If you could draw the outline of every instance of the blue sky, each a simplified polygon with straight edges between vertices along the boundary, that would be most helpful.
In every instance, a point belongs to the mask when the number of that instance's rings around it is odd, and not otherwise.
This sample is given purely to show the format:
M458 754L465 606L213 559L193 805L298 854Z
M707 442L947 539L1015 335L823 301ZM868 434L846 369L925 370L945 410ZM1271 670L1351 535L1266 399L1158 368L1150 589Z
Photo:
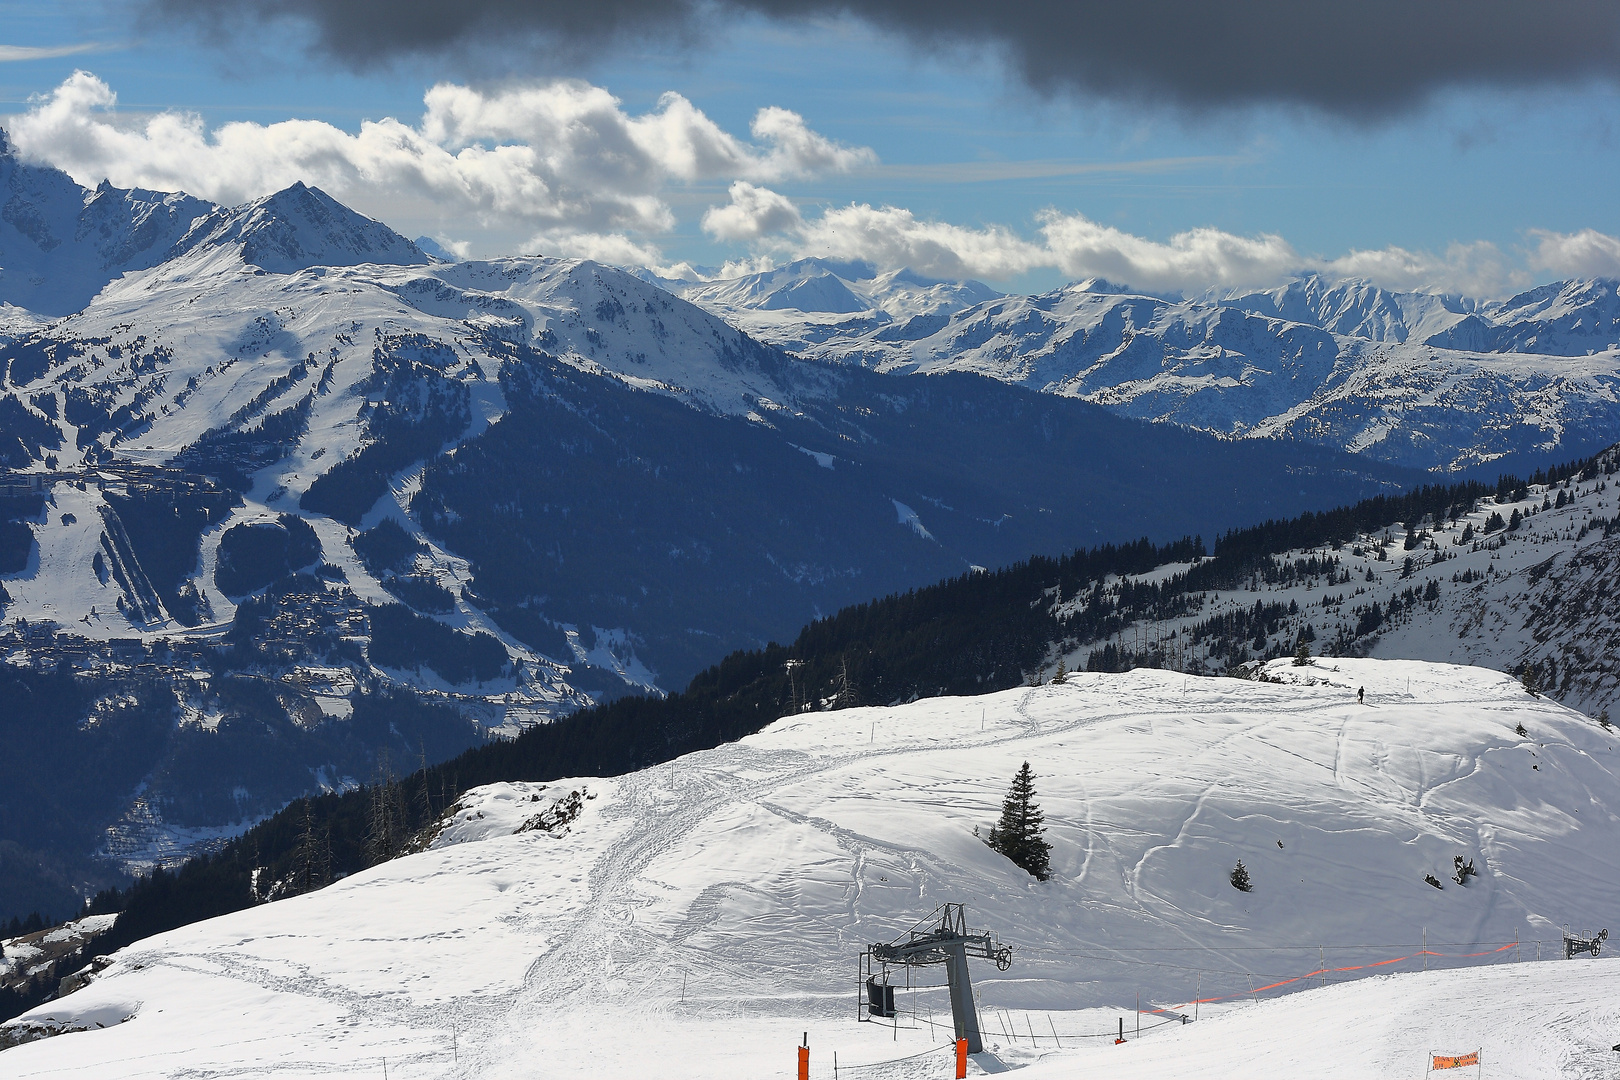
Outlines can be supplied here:
M476 255L551 252L666 264L781 261L803 253L915 262L943 276L972 275L1025 291L1105 270L1163 290L1262 284L1301 267L1367 275L1393 286L1497 292L1551 277L1620 272L1620 199L1620 94L1613 85L1451 90L1390 120L1349 120L1297 105L1199 110L1104 101L1078 92L1038 95L993 56L962 50L932 55L850 19L784 24L744 15L685 51L630 44L569 64L507 55L496 79L463 58L414 58L357 73L305 49L296 28L274 25L243 39L210 40L118 4L0 2L0 113L28 156L62 165L81 181L178 187L225 201L265 194L300 169L264 134L275 168L230 170L157 141L79 146L83 124L139 134L154 114L192 115L202 144L234 120L245 138L287 119L317 120L349 136L386 117L422 130L425 92L439 82L467 88L481 110L517 90L574 78L617 97L623 122L666 112L660 96L672 90L753 156L742 165L616 179L577 159L540 174L559 205L542 213L496 194L457 199L365 165L303 177L410 235L426 232ZM848 153L766 163L772 142L749 132L759 110L771 105L799 115L805 132ZM64 106L49 124L40 105L79 69L93 74L118 103ZM529 119L471 128L452 148L524 143ZM739 181L748 203L705 224L705 211L734 204ZM1069 223L1062 241L1041 228L1054 220ZM1200 243L1237 251L1204 255ZM846 209L872 207L859 221ZM71 55L29 55L77 47Z

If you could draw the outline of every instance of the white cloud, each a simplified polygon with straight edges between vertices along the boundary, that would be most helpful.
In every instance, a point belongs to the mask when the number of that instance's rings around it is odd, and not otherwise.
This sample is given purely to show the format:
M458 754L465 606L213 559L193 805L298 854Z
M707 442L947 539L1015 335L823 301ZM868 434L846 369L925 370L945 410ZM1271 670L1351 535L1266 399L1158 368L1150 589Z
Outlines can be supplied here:
M771 106L759 110L750 126L752 135L773 145L755 178L769 180L793 176L849 171L858 167L876 165L877 154L870 149L845 147L809 129L800 115L782 108Z
M53 46L32 46L0 45L0 62L11 62L58 58L102 50L104 46L91 42Z
M752 244L758 256L815 256L868 261L884 268L907 266L938 277L980 277L1003 281L1034 270L1056 269L1072 279L1100 277L1148 291L1194 293L1213 287L1236 289L1267 287L1311 271L1333 278L1358 277L1395 290L1436 290L1479 296L1501 295L1529 284L1531 270L1569 276L1620 275L1620 240L1589 230L1573 234L1531 232L1538 245L1518 261L1491 243L1452 244L1440 254L1393 247L1353 251L1331 258L1302 254L1282 236L1266 233L1244 236L1209 227L1188 230L1157 242L1081 216L1049 210L1036 219L1037 241L1000 226L972 228L920 218L905 208L854 203L808 218L784 195L744 182L733 183L728 205L711 208L702 219L705 230L719 240Z
M701 219L703 230L723 242L752 242L778 234L796 231L802 228L803 220L798 209L789 198L769 189L757 186L743 180L737 180L729 188L730 203L709 208Z
M537 235L528 244L529 250L554 256L589 259L612 265L646 267L662 271L663 254L655 245L635 242L622 233L563 233Z
M1041 247L1000 226L973 228L917 218L910 210L888 206L874 208L866 204L854 204L828 210L819 218L806 223L798 238L799 252L844 260L863 259L882 267L908 266L931 276L1008 278L1052 262Z
M196 114L167 112L126 122L115 111L116 93L98 77L80 70L9 122L14 143L25 156L55 164L89 187L107 178L117 185L183 190L227 204L241 203L303 179L382 217L392 210L534 235L580 250L650 251L630 234L656 235L671 230L676 220L664 196L672 183L737 179L766 181L843 170L876 160L870 149L843 147L809 129L799 115L777 108L761 109L753 121L754 142L735 138L679 94L665 94L653 111L633 116L606 90L573 79L488 93L443 83L426 92L424 115L415 127L395 119L364 122L354 134L320 121L232 122L210 130Z
M1531 268L1561 277L1620 277L1620 239L1589 228L1570 234L1541 230L1531 230L1528 235L1537 244L1530 252L1527 260Z
M1067 274L1079 278L1098 276L1152 290L1179 290L1217 285L1230 286L1268 285L1285 278L1305 262L1283 238L1273 234L1245 237L1207 227L1178 233L1162 244L1093 222L1082 215L1064 215L1049 211L1041 217L1041 229L1050 258Z

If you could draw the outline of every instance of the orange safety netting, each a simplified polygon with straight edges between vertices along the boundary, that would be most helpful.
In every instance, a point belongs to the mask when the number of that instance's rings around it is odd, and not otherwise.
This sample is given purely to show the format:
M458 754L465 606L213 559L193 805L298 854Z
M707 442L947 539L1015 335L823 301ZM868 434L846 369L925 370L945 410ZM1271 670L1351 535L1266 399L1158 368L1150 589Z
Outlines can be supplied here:
M1337 967L1327 967L1299 976L1272 983L1247 992L1240 992L1191 1000L1176 1008L1249 996L1328 974L1352 972L1397 964L1404 961L1428 957L1455 959L1475 958L1495 955L1518 947L1516 941L1497 948L1475 953L1461 954L1448 954L1425 949L1407 955L1366 964ZM1170 1009L1153 1009L1148 1011L1159 1013L1170 1011Z

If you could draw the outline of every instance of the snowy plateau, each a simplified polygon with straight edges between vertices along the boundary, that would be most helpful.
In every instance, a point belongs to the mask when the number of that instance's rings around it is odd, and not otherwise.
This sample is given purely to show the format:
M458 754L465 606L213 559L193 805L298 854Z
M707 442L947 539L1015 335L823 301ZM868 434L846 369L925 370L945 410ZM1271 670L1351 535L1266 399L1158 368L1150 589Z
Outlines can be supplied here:
M1094 278L1035 296L1001 296L977 282L935 281L902 271L879 274L870 266L809 259L769 272L716 282L664 282L667 286L759 338L797 353L899 373L972 372L1047 393L1083 398L1123 415L1247 438L1289 437L1415 468L1450 472L1552 452L1568 460L1620 441L1620 283L1606 279L1558 281L1500 301L1384 290L1364 282L1303 278L1271 290L1160 297Z
M857 958L868 943L889 941L948 900L1013 949L1007 971L976 963L972 973L986 1044L969 1075L1015 1069L1024 1077L1387 1077L1423 1075L1430 1054L1480 1051L1487 1075L1503 1078L1612 1076L1620 966L1606 958L1563 959L1561 928L1596 929L1612 916L1620 827L1617 733L1486 669L1415 661L1280 659L1253 681L1154 671L1073 674L1065 684L784 718L744 740L628 775L468 790L442 823L431 849L372 868L322 890L151 938L122 951L81 989L5 1024L4 1072L18 1080L77 1077L724 1077L793 1075L795 1048L807 1034L815 1077L891 1077L949 1077L949 1008L936 968L897 990L898 1021L858 1023ZM1053 849L1051 880L1039 883L982 843L1013 772L1030 761ZM1253 875L1250 893L1227 881L1238 859Z

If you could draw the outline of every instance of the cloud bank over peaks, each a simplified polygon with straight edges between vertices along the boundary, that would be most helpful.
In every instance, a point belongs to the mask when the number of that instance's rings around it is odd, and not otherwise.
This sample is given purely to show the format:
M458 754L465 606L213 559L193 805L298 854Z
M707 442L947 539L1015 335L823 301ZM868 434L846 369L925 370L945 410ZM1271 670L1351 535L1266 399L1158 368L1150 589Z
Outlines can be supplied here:
M702 228L719 241L750 243L759 257L819 257L870 262L884 268L907 266L930 276L1005 281L1030 272L1055 269L1072 280L1099 277L1160 293L1195 293L1211 288L1264 288L1313 271L1331 278L1362 278L1395 290L1437 290L1481 297L1503 295L1549 277L1620 276L1620 239L1589 229L1569 234L1536 229L1526 234L1527 246L1508 252L1489 242L1455 243L1439 254L1396 247L1352 251L1332 257L1303 253L1276 233L1244 236L1211 227L1193 228L1158 242L1094 221L1082 214L1049 209L1037 217L1034 240L1001 225L969 227L925 219L904 208L855 203L808 218L789 198L769 189L741 181L731 186L729 204L706 212Z
M302 179L378 217L438 218L444 222L532 235L545 250L629 262L655 261L657 250L632 235L657 236L676 224L665 194L672 184L721 181L772 182L852 169L877 160L871 149L844 146L810 129L798 114L774 106L758 110L747 141L725 131L683 96L667 92L652 111L633 116L607 90L573 79L488 92L439 83L425 94L425 112L415 126L393 119L363 122L356 134L320 121L232 122L209 131L199 115L175 112L129 118L118 115L114 89L93 74L79 70L50 93L33 98L27 111L6 121L21 155L57 166L87 187L106 179L118 185L181 191L228 204L246 202Z
M725 185L726 199L702 212L699 223L736 267L766 268L779 259L816 256L951 279L980 278L1006 284L1026 275L1102 278L1161 294L1269 287L1304 273L1361 278L1387 288L1499 297L1552 277L1620 277L1620 239L1591 229L1562 232L1532 229L1508 249L1486 241L1453 243L1440 253L1392 246L1333 254L1302 251L1277 233L1240 234L1213 227L1190 228L1163 239L1139 236L1066 208L1048 208L1029 222L961 224L934 219L909 208L858 201L813 210L774 186L859 169L877 162L873 150L841 144L811 129L799 114L774 106L757 110L746 139L728 132L682 95L667 93L650 110L631 114L608 90L574 79L486 91L453 84L436 84L424 95L424 112L415 125L391 118L364 122L355 133L319 121L233 122L210 129L195 113L120 114L112 87L81 70L4 122L19 154L61 168L88 188L106 179L119 186L184 191L231 206L304 181L395 227L427 233L462 254L545 253L655 269L671 277L697 274L688 262L670 266L661 247L679 226L671 201L684 187Z

